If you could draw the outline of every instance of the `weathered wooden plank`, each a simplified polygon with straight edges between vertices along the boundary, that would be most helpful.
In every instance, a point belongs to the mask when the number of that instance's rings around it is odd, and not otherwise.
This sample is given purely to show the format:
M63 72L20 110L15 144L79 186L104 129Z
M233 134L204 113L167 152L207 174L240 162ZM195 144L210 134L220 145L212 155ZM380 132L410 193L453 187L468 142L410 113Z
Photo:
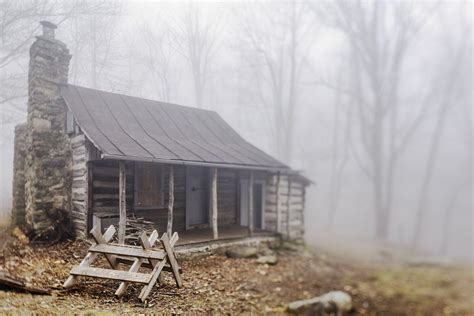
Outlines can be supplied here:
M118 201L119 197L119 194L94 194L93 196L93 200L96 201L111 199L114 199ZM130 194L126 195L126 199L134 197Z
M118 189L119 187L119 183L114 181L105 181L95 180L93 183L93 187L96 188L109 188Z
M289 240L290 238L290 229L289 225L290 219L290 200L292 191L291 180L292 179L289 179L288 188L288 192L286 204L287 209L286 216L286 236Z
M101 233L100 228L98 227L94 227L90 232L97 245L106 245L108 241L107 241ZM107 260L112 268L117 268L118 264L116 261L116 257L111 255L105 254L105 256ZM115 229L112 224L109 228L112 227L115 233Z
M173 275L177 285L179 289L180 288L182 287L182 281L179 270L179 266L178 266L172 246L171 246L169 238L164 234L160 240L165 250L171 267L172 267L173 271Z
M151 251L149 250L145 250L131 246L120 245L108 244L97 244L99 245L94 245L89 248L89 251L92 252L124 256L135 257L150 259L162 260L165 256L165 252L155 250Z
M126 218L126 183L125 166L125 162L119 162L119 219L118 242L123 245L125 240Z
M276 190L276 194L275 198L277 218L276 221L276 230L278 233L281 232L281 214L280 195L280 187L281 176L279 171L277 175Z
M79 267L85 267L90 265L94 262L98 255L97 253L93 253L89 252L79 265ZM103 236L104 240L108 243L112 238L115 233L115 228L111 225L106 231ZM73 286L77 279L75 276L71 275L70 275L63 285L63 287L67 288Z
M169 170L169 176L168 189L169 193L168 198L168 213L167 228L167 232L170 236L172 234L173 218L174 197L174 174L173 165L170 165Z
M167 260L163 260L157 265L156 265L151 274L151 278L148 283L142 290L139 296L140 300L144 303L153 288L159 276L165 265Z
M118 179L118 168L116 167L95 166L94 166L93 171L94 175L98 176L102 176L113 177ZM131 169L127 169L126 171L126 175L128 176L133 175L133 170Z
M253 217L254 209L253 195L254 179L254 175L253 171L250 171L249 183L248 188L248 217L249 229L249 233L252 237L254 230L254 215Z
M142 241L141 244L144 250L149 249L154 245L159 236L157 231L155 229L147 240L146 235L144 232L145 236L146 237L140 236ZM138 271L141 266L145 261L145 260L140 258L136 258L133 263L129 270L129 272L138 272ZM116 289L115 295L119 297L123 295L125 292L129 284L128 282L122 282L117 290ZM150 259L150 263L152 262Z
M78 266L71 270L71 274L77 276L83 276L100 278L131 282L148 284L150 280L150 275L142 273L114 270L100 268L90 267L82 267Z
M214 239L218 239L218 216L217 195L217 168L212 168L211 171L211 193L212 215L213 237Z

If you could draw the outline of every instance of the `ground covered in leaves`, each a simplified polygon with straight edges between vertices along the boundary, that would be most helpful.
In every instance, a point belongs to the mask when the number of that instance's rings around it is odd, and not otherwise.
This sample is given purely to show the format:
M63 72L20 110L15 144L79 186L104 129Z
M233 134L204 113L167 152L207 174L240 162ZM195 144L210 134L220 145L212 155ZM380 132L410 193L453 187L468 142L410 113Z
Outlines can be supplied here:
M60 288L71 268L79 263L86 253L88 245L82 241L68 242L48 247L32 246L15 238L11 238L0 259L0 267L36 286L54 289L52 295L34 295L0 289L0 314L14 314L91 313L108 312L121 314L128 313L284 313L287 303L296 300L310 298L334 290L344 290L352 296L355 314L366 315L439 315L448 314L457 315L472 314L473 280L471 272L462 268L431 266L408 266L396 265L380 266L351 264L313 250L296 251L288 249L277 250L278 261L276 265L258 264L255 259L231 259L219 254L178 260L183 269L184 288L177 289L171 275L166 275L165 282L156 286L147 303L142 303L137 299L141 287L130 287L125 296L119 299L113 296L119 282L84 279L70 290Z

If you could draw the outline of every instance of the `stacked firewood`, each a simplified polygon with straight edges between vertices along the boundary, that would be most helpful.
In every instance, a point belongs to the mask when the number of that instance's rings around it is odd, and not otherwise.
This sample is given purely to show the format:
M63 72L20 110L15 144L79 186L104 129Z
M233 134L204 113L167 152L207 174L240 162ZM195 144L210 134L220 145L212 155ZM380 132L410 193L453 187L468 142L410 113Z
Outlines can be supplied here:
M139 217L135 217L134 215L129 215L127 218L125 233L125 244L134 245L139 245L139 238L143 231L149 236L156 228L153 222L144 219Z

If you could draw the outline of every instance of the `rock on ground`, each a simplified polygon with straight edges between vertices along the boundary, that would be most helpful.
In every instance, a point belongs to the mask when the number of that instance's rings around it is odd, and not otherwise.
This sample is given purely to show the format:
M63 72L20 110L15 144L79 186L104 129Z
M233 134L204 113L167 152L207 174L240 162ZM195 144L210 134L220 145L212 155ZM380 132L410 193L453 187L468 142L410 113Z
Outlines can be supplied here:
M288 311L294 313L299 313L310 312L313 314L317 314L324 315L334 313L338 316L348 312L352 309L352 299L350 295L344 292L340 291L332 291L327 293L320 296L305 300L301 300L292 302L288 305Z
M266 255L258 257L257 262L257 263L264 264L275 265L278 261L276 255Z
M231 258L253 258L257 256L258 249L257 247L243 246L238 246L240 247L235 247L231 248L226 251L226 255Z

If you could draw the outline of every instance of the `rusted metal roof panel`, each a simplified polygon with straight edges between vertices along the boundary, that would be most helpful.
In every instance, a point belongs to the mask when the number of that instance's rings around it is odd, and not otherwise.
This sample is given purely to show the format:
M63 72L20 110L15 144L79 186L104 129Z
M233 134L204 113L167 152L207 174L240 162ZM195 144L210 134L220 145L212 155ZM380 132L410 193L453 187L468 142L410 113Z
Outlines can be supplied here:
M61 85L61 94L67 105L73 113L78 124L90 140L95 144L105 157L119 159L146 161L156 161L210 165L268 169L289 169L288 167L266 153L247 142L220 117L216 112L177 105L118 94L71 85Z

